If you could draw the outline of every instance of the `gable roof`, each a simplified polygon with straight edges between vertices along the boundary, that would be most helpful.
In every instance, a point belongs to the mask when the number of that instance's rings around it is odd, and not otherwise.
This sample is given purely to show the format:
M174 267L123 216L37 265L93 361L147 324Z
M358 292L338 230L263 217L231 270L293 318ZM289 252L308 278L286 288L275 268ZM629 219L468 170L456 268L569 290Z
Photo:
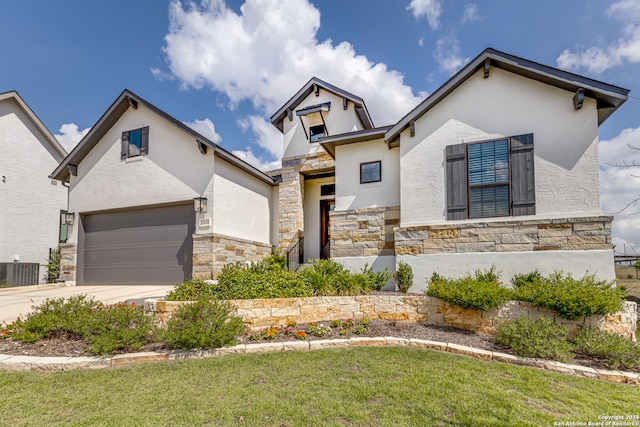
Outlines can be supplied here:
M59 156L55 161L59 162L67 156L67 152L48 129L26 103L18 93L17 91L10 91L8 92L0 93L0 101L12 99L22 111L30 120L42 134L51 147Z
M386 132L393 126L384 126L384 127L355 131L341 134L323 137L318 140L320 144L335 160L335 147L355 143L379 139L383 139Z
M141 97L130 91L125 89L85 136L52 173L50 178L62 181L68 180L70 172L68 166L77 166L82 160L129 108L137 108L139 103L147 108L183 131L200 143L211 148L214 154L263 181L269 184L274 185L273 179L259 170L229 152L191 128L150 103Z
M302 88L279 109L276 113L272 115L270 120L272 124L282 132L283 130L283 122L288 114L288 110L293 110L313 92L319 87L337 96L352 102L355 106L355 110L365 129L370 129L374 127L370 116L363 99L351 93L330 84L316 77L312 77Z
M495 67L575 93L579 89L584 89L584 95L595 99L597 103L598 119L598 125L602 124L609 116L627 100L629 90L595 80L498 51L489 47L469 63L444 84L401 119L386 133L385 138L390 145L410 123L422 116L479 70L485 67L487 61L490 67Z

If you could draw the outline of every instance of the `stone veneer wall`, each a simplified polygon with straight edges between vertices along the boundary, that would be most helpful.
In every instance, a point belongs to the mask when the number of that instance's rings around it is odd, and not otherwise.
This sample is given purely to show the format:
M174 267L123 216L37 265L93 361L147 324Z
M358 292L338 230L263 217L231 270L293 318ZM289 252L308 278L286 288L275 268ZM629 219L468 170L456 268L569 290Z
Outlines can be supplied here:
M60 251L60 280L67 282L76 282L77 248L76 244L70 243L59 243Z
M628 339L636 340L635 334L637 323L637 304L633 302L624 302L622 310L616 313L604 316L596 315L588 317L584 316L573 321L564 319L549 309L540 307L535 307L531 303L519 301L508 301L499 307L485 312L480 310L466 309L453 305L434 297L428 297L419 308L419 312L426 314L426 323L439 326L445 326L487 334L495 334L500 322L516 319L523 316L534 322L540 317L547 317L554 320L556 324L565 326L575 333L579 327L593 327L623 336Z
M279 246L285 251L298 240L304 228L304 213L303 209L304 195L304 174L309 174L325 172L333 172L335 168L335 161L322 149L320 152L303 156L282 159L281 183L279 185L279 231L280 237Z
M330 213L331 234L330 257L387 256L394 256L394 229L398 227L400 215L400 206L391 207L366 208L347 211L336 211Z
M612 250L611 231L612 216L599 216L597 217L584 217L545 219L523 219L493 222L479 222L400 227L395 232L395 255L401 255L455 253L480 252L541 251L558 250Z
M193 236L193 270L192 277L195 279L207 280L214 279L220 274L224 265L230 263L251 261L256 262L271 254L272 247L269 244L241 239L224 235L212 233L214 234L199 234Z
M564 320L548 309L535 307L528 303L517 301L509 301L497 309L485 312L453 306L437 298L420 295L372 295L244 300L230 300L237 308L236 315L242 317L245 324L251 328L274 326L285 326L288 319L301 323L328 321L334 319L359 318L366 317L372 320L385 320L419 322L440 326L447 326L480 333L495 334L499 322L525 316L534 321L541 316L549 317L559 324L567 326L575 330L578 326L591 326L621 335L634 340L637 321L636 311L638 306L633 302L625 302L622 311L610 315L585 317L572 321ZM161 301L150 299L145 301L145 312L154 314L157 320L165 322L171 317L171 313L187 302Z

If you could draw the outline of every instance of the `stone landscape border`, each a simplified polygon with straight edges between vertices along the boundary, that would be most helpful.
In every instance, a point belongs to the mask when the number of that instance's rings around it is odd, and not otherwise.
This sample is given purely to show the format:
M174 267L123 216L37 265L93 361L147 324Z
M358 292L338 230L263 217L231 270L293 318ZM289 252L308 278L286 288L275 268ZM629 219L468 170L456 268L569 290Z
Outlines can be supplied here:
M427 340L390 337L357 337L349 339L340 339L243 344L215 349L184 350L133 353L106 357L47 357L0 355L0 369L7 371L44 371L49 372L88 369L114 368L141 363L201 359L237 354L256 354L277 353L287 351L309 351L326 349L357 347L404 346L468 356L485 361L495 361L536 368L559 373L623 384L640 385L640 373L600 369L532 358L524 358L504 353L490 351L449 343Z

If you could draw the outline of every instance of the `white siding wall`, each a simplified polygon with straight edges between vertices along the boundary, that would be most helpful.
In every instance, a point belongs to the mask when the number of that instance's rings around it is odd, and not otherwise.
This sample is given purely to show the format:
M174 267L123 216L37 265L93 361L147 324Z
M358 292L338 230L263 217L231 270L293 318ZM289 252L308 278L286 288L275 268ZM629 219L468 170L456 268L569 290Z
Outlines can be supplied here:
M586 97L582 110L575 111L573 106L572 93L492 67L489 79L483 79L483 70L479 71L425 115L416 121L416 137L410 137L408 129L402 133L400 146L401 190L401 226L439 222L446 220L444 146L460 143L528 133L534 133L536 202L537 216L590 215L601 214L599 199L599 179L597 143L597 116L595 100Z
M328 135L334 135L363 129L355 111L353 103L349 102L347 110L343 110L343 103L342 98L336 96L324 90L320 89L319 96L316 97L313 93L306 98L296 109L299 110L309 106L315 105L327 102L331 102L331 111L322 113L327 126ZM324 151L318 143L310 143L308 137L310 124L312 126L322 124L322 120L319 113L315 113L301 117L297 116L294 111L292 121L285 117L283 121L284 151L283 158L300 156L320 151ZM301 119L304 123L306 131L306 135L301 123Z
M264 243L270 243L271 234L270 230L271 222L271 207L272 187L268 184L263 182L221 159L216 158L213 197L213 232Z
M41 264L40 271L41 281L46 275L46 265L48 261L49 249L58 246L59 220L59 211L66 209L67 190L60 182L49 180L48 175L58 164L61 159L41 133L12 99L0 101L0 178L0 262L12 262L16 254L22 262L36 262Z
M340 211L371 207L398 206L400 201L399 149L388 150L387 146L382 138L376 140L351 144L336 147L336 210ZM360 184L360 163L381 161L381 182Z

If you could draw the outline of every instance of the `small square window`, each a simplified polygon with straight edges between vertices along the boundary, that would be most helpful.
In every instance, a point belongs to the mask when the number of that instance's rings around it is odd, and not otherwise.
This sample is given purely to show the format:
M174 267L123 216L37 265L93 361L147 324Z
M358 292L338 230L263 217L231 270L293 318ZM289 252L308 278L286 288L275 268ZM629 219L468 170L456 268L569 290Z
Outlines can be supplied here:
M149 138L149 127L143 127L143 128L122 132L122 136L121 159L125 159L148 154Z
M319 138L326 136L326 129L324 125L318 125L316 126L311 126L310 129L310 142L317 142Z
M325 185L321 186L321 196L328 196L335 195L335 184L327 184L329 185Z
M366 183L379 182L381 181L381 161L376 161L374 162L360 163L360 183L362 184Z

